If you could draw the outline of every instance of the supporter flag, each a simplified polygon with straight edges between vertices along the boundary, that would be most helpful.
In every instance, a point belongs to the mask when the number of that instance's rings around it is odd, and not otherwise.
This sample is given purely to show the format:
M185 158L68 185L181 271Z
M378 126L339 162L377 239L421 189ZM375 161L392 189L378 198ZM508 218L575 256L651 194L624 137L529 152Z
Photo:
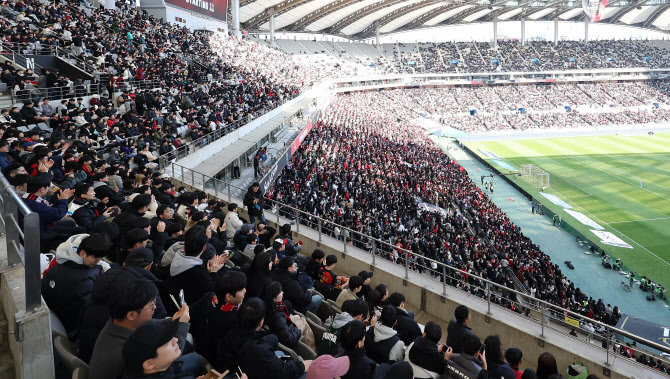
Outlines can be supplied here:
M465 170L466 169L462 166L459 166L459 170L460 172L464 172Z

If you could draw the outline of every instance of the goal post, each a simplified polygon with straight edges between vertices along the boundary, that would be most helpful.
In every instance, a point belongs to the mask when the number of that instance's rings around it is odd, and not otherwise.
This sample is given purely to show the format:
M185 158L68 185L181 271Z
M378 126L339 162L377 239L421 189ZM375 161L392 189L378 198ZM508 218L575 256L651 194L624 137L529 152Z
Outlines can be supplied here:
M550 187L550 175L536 166L532 164L526 164L521 166L520 174L521 178L525 180L538 189L542 189Z

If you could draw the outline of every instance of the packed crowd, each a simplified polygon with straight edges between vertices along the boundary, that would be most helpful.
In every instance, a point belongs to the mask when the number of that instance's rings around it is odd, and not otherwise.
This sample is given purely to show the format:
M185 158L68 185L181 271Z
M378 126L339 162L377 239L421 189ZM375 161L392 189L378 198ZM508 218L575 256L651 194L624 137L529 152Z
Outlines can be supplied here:
M408 109L392 97L384 98L372 92L336 96L316 128L306 138L290 166L285 169L269 192L272 198L353 230L347 239L362 248L371 250L372 244L360 236L364 234L388 242L388 247L377 246L375 253L398 263L404 263L404 254L389 245L407 249L417 254L408 256L410 266L419 271L430 271L431 266L421 256L479 275L503 286L514 288L514 274L535 297L614 326L620 316L618 308L609 308L600 300L593 299L574 286L536 245L532 243L468 177L455 162L451 161L420 129L407 123ZM484 292L473 278L452 276L443 279L453 285L465 288L483 296ZM512 297L503 291L494 300L521 313L512 303ZM423 212L422 203L432 204L442 209L441 213ZM474 236L467 234L468 222L461 212L467 212L473 221ZM347 232L326 227L329 233L341 240Z
M409 116L408 120L415 119L420 112L445 125L472 133L497 130L543 128L578 127L651 123L664 123L670 121L670 113L667 108L670 103L668 95L669 85L667 81L643 81L618 83L538 84L400 89L384 91L385 96L394 98L397 102L409 100L408 109L417 110L416 114Z
M660 68L667 68L670 64L667 47L661 47L653 41L597 40L585 45L578 41L559 41L558 45L547 41L527 41L524 46L518 41L499 41L496 46L488 42L451 42L406 44L400 43L391 56L376 60L376 66L388 72L411 73L486 72L513 72L590 69L625 68L642 67L655 69Z

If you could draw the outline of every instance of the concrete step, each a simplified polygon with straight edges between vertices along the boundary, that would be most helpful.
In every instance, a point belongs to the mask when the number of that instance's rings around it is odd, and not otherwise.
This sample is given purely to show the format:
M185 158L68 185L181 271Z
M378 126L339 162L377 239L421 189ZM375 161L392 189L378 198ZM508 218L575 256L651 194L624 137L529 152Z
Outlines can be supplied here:
M9 335L7 320L4 314L2 307L0 307L0 379L15 379L14 359L9 349L9 344L8 342L9 338L13 338L13 335Z

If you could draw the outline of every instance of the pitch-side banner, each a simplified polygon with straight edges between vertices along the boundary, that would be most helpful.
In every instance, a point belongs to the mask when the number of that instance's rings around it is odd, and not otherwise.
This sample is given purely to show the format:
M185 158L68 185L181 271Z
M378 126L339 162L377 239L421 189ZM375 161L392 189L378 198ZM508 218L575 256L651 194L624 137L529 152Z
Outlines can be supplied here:
M226 22L227 13L227 0L165 0L165 4L170 4L210 17Z

